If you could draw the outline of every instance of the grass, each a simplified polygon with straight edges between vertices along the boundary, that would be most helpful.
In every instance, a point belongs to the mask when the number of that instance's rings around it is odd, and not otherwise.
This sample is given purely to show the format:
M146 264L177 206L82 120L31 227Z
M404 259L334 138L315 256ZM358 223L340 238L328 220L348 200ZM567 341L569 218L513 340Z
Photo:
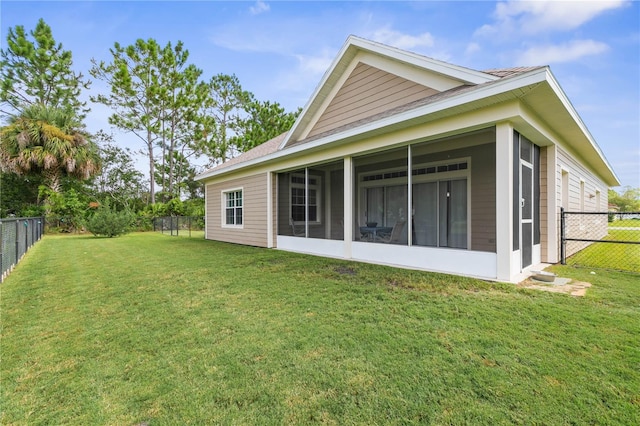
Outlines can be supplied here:
M640 273L640 244L606 243L597 242L590 245L584 249L568 258L567 263L574 266L585 266L593 268L597 268L610 269ZM615 241L640 242L640 228L637 230L609 230L608 235L603 239Z
M181 237L194 238L198 238L203 239L204 237L204 230L190 230L192 231L182 229L182 230L177 231L173 230L173 234L172 236L171 231L164 231L164 233L157 231L157 232L166 236Z
M639 227L640 229L640 220L638 219L624 219L622 220L618 220L611 222L609 222L609 227Z
M147 232L110 239L76 236L48 236L34 247L1 286L1 424L113 424L132 425L219 424L601 424L640 424L640 289L636 275L612 272L593 274L568 267L555 267L554 272L593 283L585 299L522 289L511 285L320 258L196 239L175 238Z

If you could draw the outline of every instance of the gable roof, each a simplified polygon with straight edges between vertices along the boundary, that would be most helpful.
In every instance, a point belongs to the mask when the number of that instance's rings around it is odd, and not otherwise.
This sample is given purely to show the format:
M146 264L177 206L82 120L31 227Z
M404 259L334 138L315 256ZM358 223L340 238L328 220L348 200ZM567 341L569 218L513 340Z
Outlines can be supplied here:
M467 68L455 65L351 35L346 41L339 53L321 80L287 136L283 141L281 147L296 143L307 136L320 114L324 111L353 69L361 62L366 63L393 74L398 74L405 79L439 91L448 90L454 87L465 85L476 85L495 80L500 77Z
M481 72L454 65L356 37L350 36L289 132L283 134L243 154L199 175L196 179L202 180L241 168L278 159L286 155L293 155L377 132L389 131L418 121L422 123L485 107L510 100L518 100L536 112L545 123L571 145L572 149L588 163L597 169L607 184L613 186L618 185L619 181L602 152L550 71L546 66L492 69ZM400 84L414 84L415 91L423 95L407 99L384 110L353 116L351 120L337 120L333 126L314 127L339 99L340 91L361 63L401 77Z

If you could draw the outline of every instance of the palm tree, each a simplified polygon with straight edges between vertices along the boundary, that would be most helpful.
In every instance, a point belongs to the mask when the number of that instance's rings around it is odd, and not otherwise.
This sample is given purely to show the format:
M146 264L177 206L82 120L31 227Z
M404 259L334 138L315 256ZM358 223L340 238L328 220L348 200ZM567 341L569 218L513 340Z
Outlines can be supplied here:
M87 179L99 171L100 161L96 145L87 138L87 134L81 130L81 126L72 111L39 104L35 104L27 108L19 115L10 119L8 125L0 129L0 169L20 175L41 174L49 188L55 193L60 193L61 178L66 175L82 180Z

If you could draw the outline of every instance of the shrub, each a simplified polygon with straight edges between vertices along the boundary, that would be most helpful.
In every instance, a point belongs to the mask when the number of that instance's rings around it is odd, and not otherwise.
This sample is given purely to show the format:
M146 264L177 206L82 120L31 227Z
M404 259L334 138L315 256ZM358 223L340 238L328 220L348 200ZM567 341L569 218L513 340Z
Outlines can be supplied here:
M124 234L129 232L132 221L132 217L130 213L126 212L118 212L111 209L109 205L106 204L98 208L92 217L87 222L87 229L96 236L102 235L103 236L112 237Z

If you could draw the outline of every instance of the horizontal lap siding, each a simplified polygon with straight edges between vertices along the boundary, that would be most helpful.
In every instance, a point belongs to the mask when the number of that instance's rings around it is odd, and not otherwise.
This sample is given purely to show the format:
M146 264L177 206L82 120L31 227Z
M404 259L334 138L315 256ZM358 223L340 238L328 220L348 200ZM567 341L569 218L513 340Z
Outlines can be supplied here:
M558 165L556 176L556 183L557 205L562 207L562 170L568 171L569 177L569 188L568 211L573 212L606 212L608 204L608 188L605 183L585 167L568 152L559 147L557 151ZM566 231L569 238L592 239L599 239L607 235L607 217L603 215L594 217L586 216L570 216L572 220L567 225ZM567 244L566 253L568 257L591 243L577 242L571 242ZM581 181L584 181L584 198L581 204ZM600 190L600 205L596 205L596 190ZM584 207L580 208L582 203Z
M263 247L267 247L267 174L264 173L244 178L230 180L220 183L207 184L207 239ZM222 192L243 187L243 228L226 228L222 226Z
M562 205L562 169L569 171L569 198L568 211L580 211L580 179L584 180L585 184L585 188L584 211L589 212L607 212L608 200L607 185L574 158L562 148L558 148L558 171L556 176L557 180L556 189L558 206ZM600 205L596 206L595 190L600 190ZM590 198L589 195L595 195Z
M554 165L548 165L548 151L549 147L541 147L540 152L540 183L539 181L540 189L540 238L542 262L548 262L547 256L549 241L548 233L547 233L549 218L547 213L548 203L548 194L547 190L549 182L548 183L547 174L549 167L554 167Z
M471 169L472 176L471 187L471 230L471 249L496 253L496 168L495 143L470 148L472 160Z
M309 135L310 137L385 111L437 93L437 91L397 76L361 63L356 67L340 89L320 118Z

